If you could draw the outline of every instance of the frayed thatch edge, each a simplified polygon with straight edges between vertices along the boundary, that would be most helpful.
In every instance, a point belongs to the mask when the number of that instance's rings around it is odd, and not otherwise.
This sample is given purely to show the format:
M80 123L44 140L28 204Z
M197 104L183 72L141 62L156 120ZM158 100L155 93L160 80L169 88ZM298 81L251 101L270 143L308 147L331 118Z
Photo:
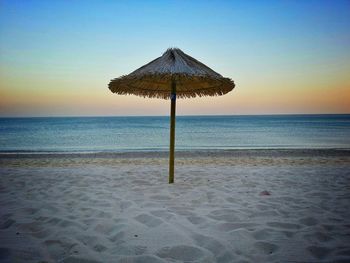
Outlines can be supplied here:
M233 80L229 78L214 78L211 76L197 76L186 74L147 74L138 76L132 75L127 75L111 80L108 86L110 90L114 93L122 95L136 95L142 97L169 99L171 95L171 85L172 81L178 82L176 94L178 98L189 98L209 96L219 96L227 93L234 89L235 85ZM147 87L141 87L146 83ZM208 87L208 82L211 85ZM147 86L152 85L152 88ZM184 81L186 86L183 85Z

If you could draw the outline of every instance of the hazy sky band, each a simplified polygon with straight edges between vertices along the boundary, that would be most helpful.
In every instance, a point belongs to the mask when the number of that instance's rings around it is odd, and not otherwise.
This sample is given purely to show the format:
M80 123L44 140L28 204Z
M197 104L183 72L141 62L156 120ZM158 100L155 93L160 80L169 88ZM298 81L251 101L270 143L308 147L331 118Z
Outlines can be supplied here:
M223 75L234 79L238 87L234 91L222 97L179 100L178 114L259 114L282 113L350 113L350 1L12 1L4 1L0 1L0 116L110 115L169 115L169 102L164 100L139 98L134 96L119 96L111 93L107 87L109 80L132 71L159 56L169 47L178 47Z

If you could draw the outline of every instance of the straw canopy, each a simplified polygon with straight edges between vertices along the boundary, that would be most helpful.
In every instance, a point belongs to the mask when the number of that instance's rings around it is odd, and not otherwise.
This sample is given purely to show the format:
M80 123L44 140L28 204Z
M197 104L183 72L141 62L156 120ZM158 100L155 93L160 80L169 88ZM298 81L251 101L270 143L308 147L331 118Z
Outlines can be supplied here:
M167 99L171 97L172 87L172 83L176 83L176 96L182 98L187 98L199 96L213 96L226 94L232 90L235 86L234 82L229 78L225 78L202 63L181 51L179 48L170 48L160 57L156 59L127 75L111 80L109 84L109 89L114 93L123 95L132 94L144 97L160 98Z

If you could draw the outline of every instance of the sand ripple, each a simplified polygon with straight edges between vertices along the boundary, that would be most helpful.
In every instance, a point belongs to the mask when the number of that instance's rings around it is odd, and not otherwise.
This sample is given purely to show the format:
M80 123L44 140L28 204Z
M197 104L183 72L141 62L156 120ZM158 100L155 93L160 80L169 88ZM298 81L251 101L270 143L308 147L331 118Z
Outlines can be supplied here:
M0 262L66 262L70 263L123 262L224 262L350 262L350 197L348 187L350 183L350 160L347 155L340 157L336 153L329 157L322 151L311 156L308 152L270 155L265 152L250 155L182 156L178 161L176 171L176 185L167 185L167 162L160 157L130 156L124 159L75 157L69 161L68 157L36 159L15 158L9 159L0 158ZM271 195L259 195L264 191L268 191Z

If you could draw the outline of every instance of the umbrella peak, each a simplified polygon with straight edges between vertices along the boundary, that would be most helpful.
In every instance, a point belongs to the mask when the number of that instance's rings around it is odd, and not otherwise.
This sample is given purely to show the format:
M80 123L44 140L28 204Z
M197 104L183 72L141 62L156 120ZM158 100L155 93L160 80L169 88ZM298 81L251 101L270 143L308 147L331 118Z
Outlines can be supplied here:
M130 76L137 75L162 74L177 75L200 76L208 76L212 78L221 78L222 76L218 73L208 67L194 58L184 53L181 49L177 48L168 48L163 54L163 55L131 73Z
M176 90L177 96L182 98L200 96L212 96L225 94L233 89L235 85L231 79L222 77L221 75L194 58L186 54L178 48L168 48L162 55L145 65L134 71L128 75L111 80L109 87L111 91L120 94L133 94L143 96L165 98L169 98L171 94L171 82L176 81Z

